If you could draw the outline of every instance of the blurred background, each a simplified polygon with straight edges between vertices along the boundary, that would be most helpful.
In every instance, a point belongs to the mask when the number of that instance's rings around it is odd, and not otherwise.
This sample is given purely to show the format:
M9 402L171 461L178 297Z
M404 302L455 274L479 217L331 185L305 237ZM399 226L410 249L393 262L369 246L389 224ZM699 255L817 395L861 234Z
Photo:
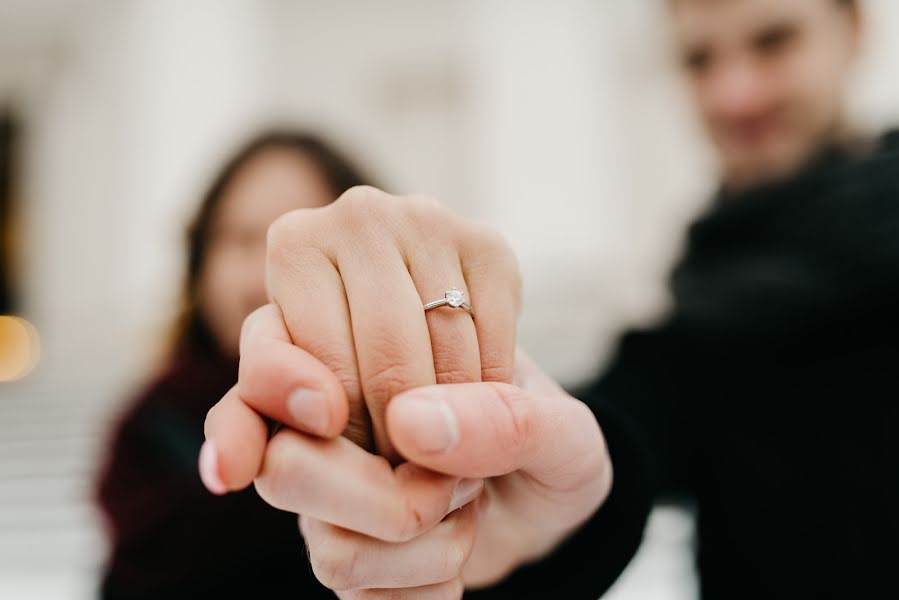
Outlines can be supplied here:
M106 550L90 487L109 425L161 358L177 305L186 225L211 174L239 143L262 126L286 124L312 128L334 140L396 193L424 192L436 196L455 210L504 232L520 258L526 286L520 333L522 345L562 382L573 385L596 372L621 329L656 318L666 310L665 273L677 257L683 229L704 205L714 185L714 168L674 66L662 0L514 0L332 0L325 2L274 0L0 0L0 315L0 393L0 598L92 598ZM690 553L692 522L687 511L662 506L653 517L642 552L613 592L613 599L695 598ZM873 131L898 118L899 2L870 0L868 45L851 101L856 119Z

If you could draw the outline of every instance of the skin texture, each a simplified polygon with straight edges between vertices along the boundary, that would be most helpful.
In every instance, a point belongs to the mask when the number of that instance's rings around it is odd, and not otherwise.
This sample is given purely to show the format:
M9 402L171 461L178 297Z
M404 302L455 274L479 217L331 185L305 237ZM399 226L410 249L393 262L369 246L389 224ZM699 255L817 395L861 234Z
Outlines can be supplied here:
M802 165L823 144L846 134L844 107L844 87L858 53L861 31L859 9L830 0L674 0L671 5L674 31L686 76L699 113L718 152L726 185L739 188L787 175Z
M252 482L267 503L298 514L316 576L342 598L395 597L398 588L408 589L408 597L458 598L463 588L496 582L523 562L544 555L593 514L610 491L612 473L602 434L591 412L552 381L514 345L520 286L516 261L506 244L494 233L453 215L428 198L390 196L372 188L354 188L328 207L290 212L269 230L268 281L272 303L251 314L242 331L240 382L207 416L202 474L212 491L238 490ZM463 289L475 308L475 319L463 311L446 308L423 312L422 303L437 298L451 285ZM268 442L265 416L287 425ZM373 437L366 439L356 406L369 416Z
M312 160L295 151L275 148L262 151L243 165L226 189L213 224L209 249L200 274L199 294L202 313L221 349L229 355L236 356L242 322L254 310L267 302L265 283L265 243L268 227L281 215L297 208L322 206L334 199L335 194L326 183Z
M428 198L394 197L370 188L353 188L330 207L292 212L273 225L268 234L267 279L271 303L253 313L242 328L240 382L208 413L201 474L209 489L221 494L253 484L271 505L297 513L315 575L341 598L460 598L464 589L496 582L520 565L547 554L599 508L612 486L612 470L599 426L586 407L566 394L514 345L520 283L513 254L495 234L452 215ZM726 186L748 186L793 172L822 145L844 132L842 89L859 43L858 13L828 0L673 0L672 20L695 101L721 158ZM465 291L475 310L475 319L460 310L441 309L423 313L420 306L453 285ZM287 425L269 441L266 417Z

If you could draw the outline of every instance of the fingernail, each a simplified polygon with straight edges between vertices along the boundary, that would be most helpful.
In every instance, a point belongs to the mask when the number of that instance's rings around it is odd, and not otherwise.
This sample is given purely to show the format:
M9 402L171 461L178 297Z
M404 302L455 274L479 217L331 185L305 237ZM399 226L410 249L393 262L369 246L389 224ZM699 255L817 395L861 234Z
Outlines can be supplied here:
M223 495L227 493L227 488L219 475L218 466L218 456L216 446L212 440L206 440L202 445L199 456L199 472L201 480L206 488L212 493L216 495Z
M477 497L481 492L483 488L483 479L462 479L456 484L449 507L448 512L451 512L466 505Z
M323 434L327 432L330 420L326 404L325 396L321 391L305 388L300 388L293 391L287 399L287 407L290 414L297 423L306 426L310 432Z
M414 424L412 431L413 438L419 449L424 452L436 453L448 451L458 442L459 436L458 424L455 416L446 402L439 398L423 396L405 398L402 408L405 418Z

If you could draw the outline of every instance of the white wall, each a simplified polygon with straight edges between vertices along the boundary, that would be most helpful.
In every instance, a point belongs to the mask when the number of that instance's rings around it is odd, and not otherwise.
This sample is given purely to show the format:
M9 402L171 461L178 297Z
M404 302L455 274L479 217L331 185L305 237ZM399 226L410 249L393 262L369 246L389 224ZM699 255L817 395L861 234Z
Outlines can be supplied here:
M573 380L594 366L591 331L610 329L650 311L659 303L656 273L647 268L644 244L632 244L642 221L659 222L646 207L667 206L670 189L664 176L652 178L665 193L637 189L647 178L633 175L632 158L651 171L661 162L634 150L630 87L624 84L615 5L590 2L456 2L393 0L376 4L352 2L163 2L89 3L54 46L42 79L28 90L26 110L30 148L26 195L30 228L27 287L30 309L45 338L44 371L107 381L111 370L126 380L151 356L170 313L179 274L183 225L212 166L254 125L272 120L296 122L323 129L368 162L393 190L434 193L455 209L500 228L520 253L528 287L522 339L562 377ZM568 315L571 326L549 341L542 333L559 330L558 315ZM678 122L664 109L656 121ZM91 352L84 353L84 339L94 339ZM597 322L585 330L580 315Z
M168 320L181 265L183 226L211 169L244 134L260 123L285 120L323 129L368 163L393 190L432 192L452 207L501 229L521 256L529 295L522 327L523 340L539 355L548 327L560 313L593 320L592 328L572 327L569 334L588 343L590 331L610 330L651 315L665 305L659 279L670 264L683 225L701 206L709 183L709 163L664 49L666 40L660 2L466 0L386 0L375 4L338 0L326 3L234 0L87 3L43 52L28 55L44 67L20 95L28 124L29 158L25 192L28 225L27 300L45 338L45 370L70 369L86 337L100 326L109 335L78 362L78 377L103 376L110 359L130 377L161 339L156 333ZM865 125L876 127L898 113L899 81L890 68L899 46L888 25L899 21L897 3L871 2L872 58L864 63L854 101ZM574 380L594 365L577 348L564 352L553 344L543 357L562 378Z

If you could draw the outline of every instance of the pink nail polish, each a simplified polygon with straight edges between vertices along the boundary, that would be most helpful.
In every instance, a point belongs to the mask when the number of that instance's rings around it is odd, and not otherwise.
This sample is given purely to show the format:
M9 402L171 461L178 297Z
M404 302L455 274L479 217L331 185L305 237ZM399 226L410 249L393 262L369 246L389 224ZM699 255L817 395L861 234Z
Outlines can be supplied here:
M212 440L206 440L202 446L199 455L199 472L201 480L206 488L212 493L216 495L223 495L227 493L227 488L219 475L218 464L218 455L216 446Z

